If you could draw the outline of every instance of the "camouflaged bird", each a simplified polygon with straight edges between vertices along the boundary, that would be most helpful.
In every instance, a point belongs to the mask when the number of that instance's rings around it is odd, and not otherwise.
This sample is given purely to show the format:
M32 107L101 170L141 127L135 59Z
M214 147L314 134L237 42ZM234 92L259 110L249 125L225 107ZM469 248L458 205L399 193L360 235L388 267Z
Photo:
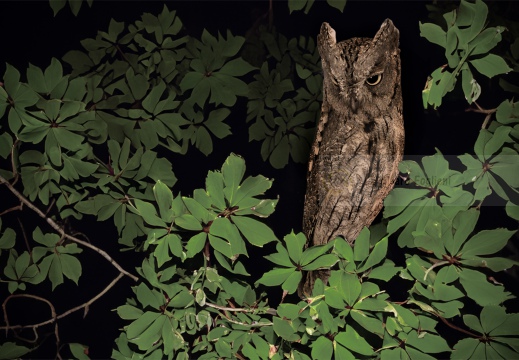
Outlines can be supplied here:
M400 79L399 32L390 19L386 19L374 38L354 38L337 43L334 29L327 23L323 23L318 38L318 46L322 61L323 77L323 101L316 135L309 159L303 223L303 230L310 245L324 245L339 235L352 244L364 226L369 226L383 207L383 201L393 187L398 174L398 164L402 160L404 145L404 127L402 111L402 99ZM300 284L299 295L310 296L316 279L321 278L326 284L330 271L318 270L307 273Z

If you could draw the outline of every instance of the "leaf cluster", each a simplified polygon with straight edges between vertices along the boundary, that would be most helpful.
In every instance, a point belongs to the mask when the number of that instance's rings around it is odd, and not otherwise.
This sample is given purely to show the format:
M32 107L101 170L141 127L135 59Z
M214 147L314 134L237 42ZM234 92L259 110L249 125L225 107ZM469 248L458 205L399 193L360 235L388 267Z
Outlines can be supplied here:
M474 75L474 70L488 78L507 73L512 70L507 64L503 57L490 52L502 39L502 33L507 29L502 26L486 27L488 7L482 0L477 0L473 3L465 0L461 0L459 8L443 14L444 23L442 27L433 23L420 23L420 34L430 42L444 48L447 64L440 67L434 71L428 79L422 94L424 107L431 105L435 108L441 105L443 97L455 87L458 76L461 75L462 89L466 100L470 104L478 99L481 94L481 87Z

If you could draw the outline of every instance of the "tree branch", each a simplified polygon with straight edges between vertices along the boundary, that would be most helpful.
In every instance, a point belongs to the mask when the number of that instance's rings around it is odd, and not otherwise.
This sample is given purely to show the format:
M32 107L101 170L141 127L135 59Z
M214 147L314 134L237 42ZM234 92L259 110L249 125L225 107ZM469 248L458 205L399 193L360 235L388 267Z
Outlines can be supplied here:
M2 304L2 309L6 325L5 327L0 327L0 330L6 329L6 336L8 329L22 328L26 327L18 325L12 326L9 325L9 320L6 308L8 301L14 298L22 298L20 297L31 298L43 302L47 304L51 310L51 314L52 318L44 324L50 323L54 322L57 318L55 309L52 303L48 300L44 298L35 295L29 294L12 294L6 298ZM23 340L31 343L35 343L38 339L38 335L36 331L37 327L44 325L43 323L35 326L28 326L33 328L33 331L35 336L33 340L22 338ZM59 346L59 339L58 326L56 322L54 332L56 336L57 343Z
M15 294L11 295L3 302L2 307L5 320L7 326L1 326L0 330L19 329L29 328L36 329L39 327L53 323L60 319L64 318L72 313L85 308L85 316L88 311L89 306L96 301L112 288L124 275L123 273L119 273L116 278L99 293L88 301L80 305L70 309L66 311L59 315L56 315L55 309L51 302L45 299L35 295L27 294ZM47 303L51 309L52 318L48 320L36 324L28 325L9 325L9 322L6 309L7 302L11 299L18 297L26 297L35 299Z
M66 233L64 229L60 226L53 220L45 215L42 211L33 204L24 196L19 192L4 178L0 175L0 183L5 184L10 191L24 204L35 212L42 218L54 229L63 237L89 248L94 251L98 253L102 256L109 262L121 273L129 277L135 281L138 281L138 277L130 273L124 269L107 253L103 250L85 241L79 239Z

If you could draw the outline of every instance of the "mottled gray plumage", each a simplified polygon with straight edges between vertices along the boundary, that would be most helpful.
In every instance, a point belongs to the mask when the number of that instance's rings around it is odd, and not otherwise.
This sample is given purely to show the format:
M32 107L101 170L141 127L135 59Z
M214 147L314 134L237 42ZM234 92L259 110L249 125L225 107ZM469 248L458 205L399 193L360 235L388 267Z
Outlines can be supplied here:
M309 161L303 223L303 230L309 240L309 245L323 245L340 235L352 244L364 226L369 226L382 208L384 199L392 188L398 175L398 163L402 160L404 144L404 132L400 78L399 33L391 21L387 18L373 39L365 38L354 38L336 43L335 32L328 23L323 23L318 38L318 46L321 57L324 78L323 83L323 100L320 119ZM326 282L329 271L314 271L307 274L300 287L300 293L310 295L317 276Z

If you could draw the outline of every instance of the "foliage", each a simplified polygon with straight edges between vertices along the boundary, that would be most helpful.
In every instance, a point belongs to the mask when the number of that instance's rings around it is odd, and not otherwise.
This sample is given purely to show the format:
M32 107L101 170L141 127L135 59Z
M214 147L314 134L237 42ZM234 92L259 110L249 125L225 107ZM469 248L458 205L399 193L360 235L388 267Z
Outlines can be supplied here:
M315 0L288 0L288 6L291 13L294 11L301 10L304 8L305 15L306 13L307 15L312 6ZM342 12L343 12L344 8L346 4L346 0L327 0L328 5L337 9Z
M448 63L435 70L429 78L423 93L424 107L428 104L438 107L446 94L454 89L457 78L461 74L462 87L466 100L470 104L478 99L481 94L481 87L474 77L473 70L489 78L506 73L512 70L501 56L489 52L502 40L502 32L506 30L504 26L489 27L485 28L488 11L487 5L481 0L477 0L473 3L462 0L458 9L453 10L443 15L446 25L446 29L432 23L420 24L421 35L431 42L445 48L445 55Z
M288 41L283 35L265 31L260 34L261 43L268 49L269 57L262 64L259 74L254 75L255 80L249 84L247 121L255 120L249 129L249 140L262 141L261 153L263 160L269 159L270 164L275 168L282 168L289 162L289 155L295 163L306 163L312 138L315 131L314 125L320 115L320 100L322 100L322 78L318 51L314 40L302 37L298 39L294 38ZM294 97L294 84L298 80L304 80L304 86L299 87ZM276 60L276 68L269 72L269 60ZM293 78L296 71L298 79Z
M302 37L289 40L272 28L261 28L258 45L265 50L265 56L248 61L244 38L230 33L215 36L204 30L199 40L185 34L178 15L165 7L159 15L147 14L130 26L112 20L107 31L82 41L84 51L72 50L62 58L73 70L65 75L61 61L54 58L45 70L30 64L23 83L20 72L8 64L0 88L0 156L5 160L0 171L0 182L21 205L3 210L2 214L29 208L52 228L34 224L29 236L0 219L0 259L4 270L1 278L10 294L4 301L4 330L15 333L23 327L9 323L5 305L23 296L46 303L53 314L50 320L25 327L36 331L39 326L53 324L59 351L70 351L72 358L88 359L88 346L73 342L64 350L59 342L58 321L70 313L87 308L125 275L135 281L130 298L115 310L124 323L113 350L112 358L189 359L239 358L264 359L446 358L517 358L519 314L507 312L506 306L515 296L493 277L517 264L504 250L515 232L504 228L482 229L478 224L482 204L501 198L509 217L518 220L519 114L517 103L507 98L493 110L483 110L476 102L482 91L476 76L494 77L512 70L502 56L492 52L503 38L504 26L487 27L488 8L481 0L475 0L443 15L446 28L430 23L419 24L422 37L444 48L448 64L433 71L424 91L424 106L439 107L460 76L466 100L487 116L472 153L448 160L438 149L435 155L401 162L399 168L407 186L395 188L386 199L383 217L388 226L364 229L352 246L340 237L323 246L307 247L305 234L292 232L280 239L263 220L275 211L277 200L264 197L274 181L261 175L247 175L244 158L231 153L219 170L208 171L204 188L194 189L191 197L173 193L176 177L172 169L172 154L185 155L192 145L206 155L213 151L213 140L230 136L230 126L224 122L241 99L246 101L250 140L262 141L261 156L277 169L290 161L305 163L319 107L322 78L315 41ZM52 290L70 280L78 285L83 271L84 247L95 251L119 271L119 275L101 292L82 305L57 315L50 301L25 292L42 283L51 283ZM104 251L70 230L70 223L109 220L118 234L119 248L143 253L136 275L124 269ZM311 296L301 300L294 295L304 271L330 269L328 285L317 280ZM0 345L0 358L21 357L38 347L10 338ZM256 264L252 257L261 248L272 253L264 257L273 267L258 278L251 274ZM282 303L273 309L265 291L282 286ZM314 1L288 1L289 10L309 10ZM449 337L440 322L458 332L456 340ZM65 1L50 1L55 14L65 5ZM395 255L391 244L397 242L404 260ZM396 295L391 288L396 283L406 291ZM333 6L343 9L345 1L328 1ZM464 164L464 171L454 170L453 161ZM81 3L69 2L76 15Z
M64 8L67 2L67 0L49 0L50 5L54 13L55 17L59 11ZM83 4L83 0L68 0L68 3L72 12L75 16L77 16L81 8L82 2ZM92 6L93 0L85 0L89 7L91 7Z

